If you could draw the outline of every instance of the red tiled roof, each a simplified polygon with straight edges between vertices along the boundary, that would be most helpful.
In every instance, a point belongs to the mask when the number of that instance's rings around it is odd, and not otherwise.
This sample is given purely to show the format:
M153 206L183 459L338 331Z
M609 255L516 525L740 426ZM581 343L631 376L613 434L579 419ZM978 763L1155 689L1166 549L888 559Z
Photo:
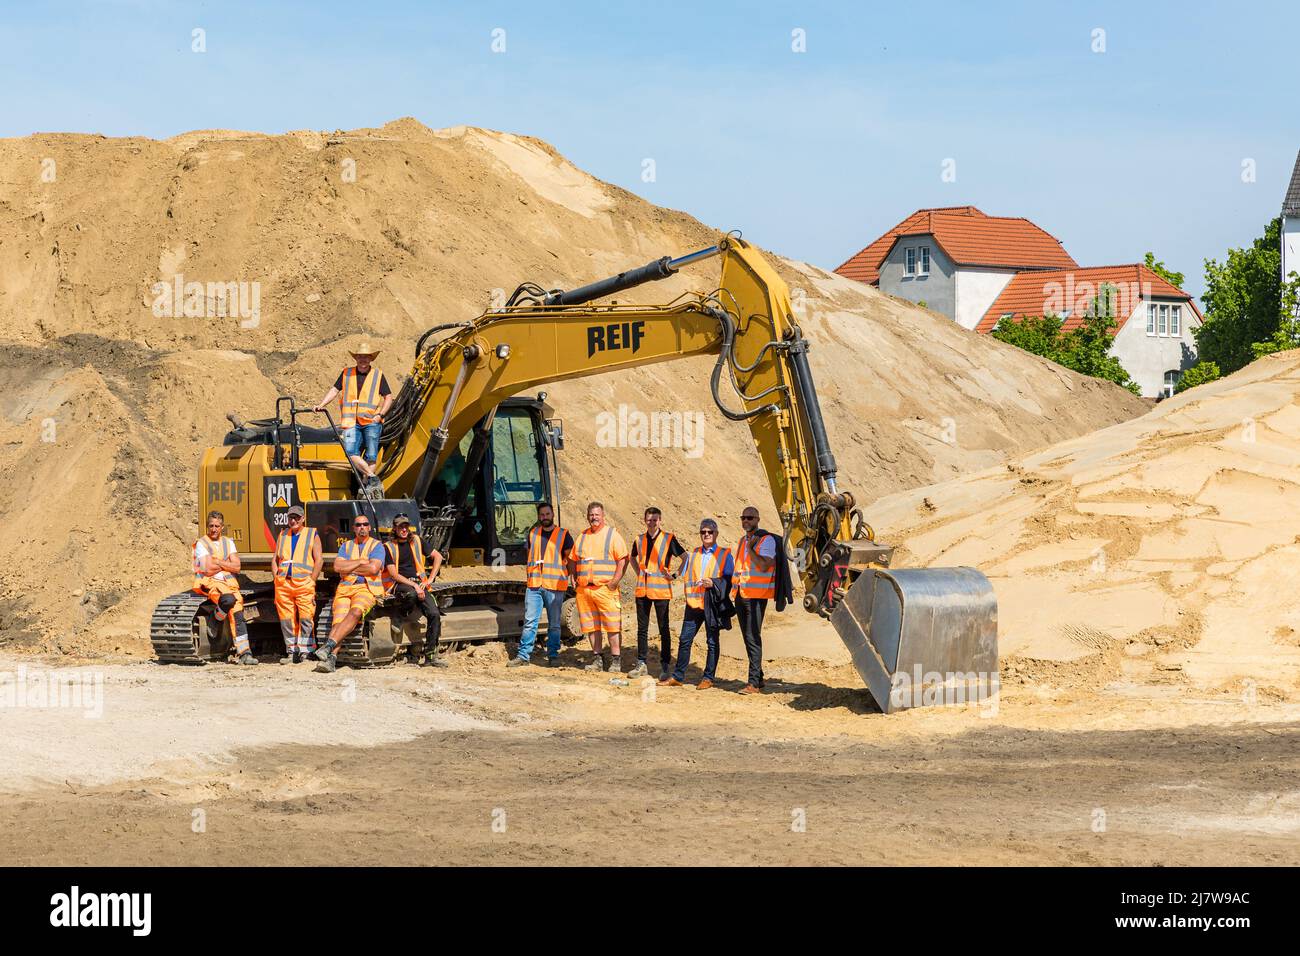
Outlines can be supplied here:
M1201 314L1189 295L1168 282L1142 264L1120 265L1016 273L976 326L976 332L990 333L1001 317L1009 314L1017 319L1051 313L1060 315L1070 311L1061 328L1068 330L1081 326L1083 317L1103 283L1115 286L1117 294L1116 308L1117 332L1133 313L1139 299L1166 298L1187 302L1199 322Z
M1015 217L990 217L972 205L918 210L834 270L845 277L875 284L879 279L879 268L899 237L914 235L933 235L938 245L957 265L1029 269L1057 269L1073 267L1077 264L1056 238L1026 219Z

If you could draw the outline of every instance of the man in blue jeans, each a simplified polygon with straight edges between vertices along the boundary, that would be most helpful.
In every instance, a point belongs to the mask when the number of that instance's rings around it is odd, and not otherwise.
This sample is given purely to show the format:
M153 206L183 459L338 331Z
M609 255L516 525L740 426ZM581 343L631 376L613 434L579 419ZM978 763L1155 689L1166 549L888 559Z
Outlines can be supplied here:
M704 603L711 599L709 592L717 593L714 583L714 579L722 579L721 595L729 594L735 561L730 550L717 544L718 526L714 519L706 518L700 521L701 546L693 550L683 566L686 604L684 617L679 633L678 661L672 675L659 679L658 684L666 686L683 686L690 658L693 641L701 626L705 628L707 652L702 678L696 686L697 691L713 688L720 654L720 628L716 620L709 622Z
M340 419L338 423L345 452L363 478L363 491L374 489L378 482L375 472L383 420L393 401L391 389L383 373L372 365L378 353L368 342L363 342L352 354L355 364L344 369L332 387L315 407L317 411L324 410L337 396L340 401Z
M569 532L554 523L554 512L550 504L538 504L538 521L529 531L527 537L527 588L525 600L525 621L516 656L507 666L516 667L528 665L533 650L542 609L546 611L548 628L547 647L548 666L557 663L561 642L561 615L571 576L571 564L574 541Z

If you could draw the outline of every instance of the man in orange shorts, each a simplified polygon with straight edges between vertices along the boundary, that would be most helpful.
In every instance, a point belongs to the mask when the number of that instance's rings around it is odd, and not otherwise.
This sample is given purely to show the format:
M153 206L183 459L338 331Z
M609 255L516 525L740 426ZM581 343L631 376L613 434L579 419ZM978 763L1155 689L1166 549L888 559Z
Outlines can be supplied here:
M197 540L192 551L192 564L194 573L193 590L207 597L216 607L215 620L230 630L237 663L247 665L255 665L259 662L251 653L246 624L243 615L244 604L239 583L235 576L241 570L241 562L233 540L223 535L225 518L220 511L212 511L206 517L206 535Z
M287 654L281 660L281 664L297 664L306 659L314 649L314 626L316 581L323 567L322 547L316 530L305 526L304 506L294 504L287 511L288 528L279 533L272 564L275 603Z
M619 584L627 565L629 554L626 544L618 532L606 523L603 504L591 501L587 510L589 528L577 535L577 540L570 557L576 588L576 598L582 632L588 637L594 654L593 660L585 670L621 673L621 604ZM603 650L606 639L608 643L608 653Z
M384 594L381 577L386 561L387 553L382 543L371 536L370 518L358 516L353 520L354 538L340 543L333 567L340 581L335 593L332 609L333 619L329 638L314 654L319 662L314 669L318 672L329 673L335 671L337 665L336 650L340 643L355 630Z

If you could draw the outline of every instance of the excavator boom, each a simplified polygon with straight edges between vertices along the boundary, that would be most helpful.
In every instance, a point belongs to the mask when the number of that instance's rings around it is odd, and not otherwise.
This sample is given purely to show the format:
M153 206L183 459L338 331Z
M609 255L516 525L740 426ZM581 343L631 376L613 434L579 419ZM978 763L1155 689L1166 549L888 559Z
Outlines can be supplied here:
M978 699L997 683L996 604L990 584L980 572L970 568L888 570L893 549L877 543L851 492L841 489L808 358L809 343L796 322L787 286L755 248L731 234L712 246L673 260L667 257L578 289L563 291L522 284L504 307L467 322L435 327L419 340L415 365L388 417L381 445L380 474L390 495L424 501L431 483L464 435L488 422L499 404L511 396L558 381L624 370L694 355L717 356L709 383L715 403L726 418L748 424L782 523L788 558L796 564L804 589L803 607L832 621L880 708L887 712L926 703ZM721 278L713 292L684 294L666 305L591 304L596 300L675 274L683 266L721 256Z

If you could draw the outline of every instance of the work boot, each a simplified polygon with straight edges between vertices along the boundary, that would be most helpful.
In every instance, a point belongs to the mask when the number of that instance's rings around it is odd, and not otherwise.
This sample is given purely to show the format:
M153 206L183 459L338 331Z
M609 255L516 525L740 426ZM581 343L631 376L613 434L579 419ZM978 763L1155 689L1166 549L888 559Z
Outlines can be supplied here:
M449 664L444 654L440 652L426 655L422 666L429 666L437 668L447 668Z
M319 661L324 662L334 656L333 652L337 645L333 640L327 640L325 643L316 649L313 656Z
M613 656L610 660L607 669L608 673L618 674L622 674L622 661L621 656Z
M528 666L530 662L527 658L517 656L509 660L507 667L515 668L518 667Z
M638 661L636 665L628 672L628 677L631 679L636 679L647 675L648 669L644 661Z
M594 672L600 672L604 671L604 664L600 656L596 656L590 663L583 668L585 671Z
M237 663L241 665L256 665L259 663L256 657L251 654L251 652L245 652L237 658Z
M335 655L331 654L327 654L324 658L320 658L319 651L317 655L319 661L314 668L314 672L321 673L333 673L336 671L337 663Z
M547 667L556 667L560 666L560 661L557 655L553 657L547 657Z

